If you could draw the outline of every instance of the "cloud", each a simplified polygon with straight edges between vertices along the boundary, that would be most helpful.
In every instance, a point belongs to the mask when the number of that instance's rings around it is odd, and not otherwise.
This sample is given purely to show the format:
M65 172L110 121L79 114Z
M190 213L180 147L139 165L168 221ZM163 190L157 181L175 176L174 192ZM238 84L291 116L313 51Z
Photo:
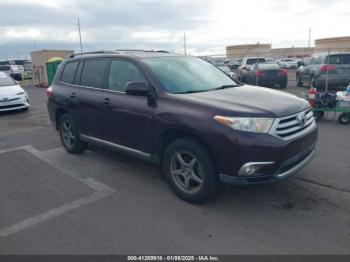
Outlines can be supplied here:
M77 17L80 18L83 42L85 50L125 48L144 48L176 50L181 51L183 47L183 33L186 32L189 48L195 53L216 52L224 53L226 45L249 43L271 43L275 46L302 46L307 44L309 27L312 27L312 37L315 38L349 34L347 16L338 14L345 12L350 4L350 0L299 0L291 1L269 0L167 0L125 0L113 1L101 0L97 1L87 0L54 0L50 1L28 0L1 0L0 5L0 57L17 55L3 46L11 44L17 46L18 52L25 53L20 48L25 44L30 47L35 39L42 48L54 46L79 46L79 40L77 30Z

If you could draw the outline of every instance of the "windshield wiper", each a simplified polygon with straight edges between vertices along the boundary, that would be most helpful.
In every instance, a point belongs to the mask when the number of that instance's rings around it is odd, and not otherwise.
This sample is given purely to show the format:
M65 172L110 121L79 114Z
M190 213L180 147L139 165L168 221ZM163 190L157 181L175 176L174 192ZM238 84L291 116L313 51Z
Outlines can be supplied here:
M189 91L179 92L174 94L188 94L193 93L206 92L211 90L187 90Z
M221 86L220 86L216 88L215 88L211 90L219 90L235 87L239 86L237 85L223 85Z

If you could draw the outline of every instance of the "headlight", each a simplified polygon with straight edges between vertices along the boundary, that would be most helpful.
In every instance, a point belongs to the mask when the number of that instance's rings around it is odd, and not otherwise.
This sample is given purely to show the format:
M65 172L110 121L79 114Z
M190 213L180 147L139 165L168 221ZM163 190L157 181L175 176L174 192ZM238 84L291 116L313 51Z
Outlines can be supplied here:
M221 124L236 130L248 132L265 133L269 132L270 129L274 121L274 119L270 118L250 118L236 117L232 117L216 116L213 118Z

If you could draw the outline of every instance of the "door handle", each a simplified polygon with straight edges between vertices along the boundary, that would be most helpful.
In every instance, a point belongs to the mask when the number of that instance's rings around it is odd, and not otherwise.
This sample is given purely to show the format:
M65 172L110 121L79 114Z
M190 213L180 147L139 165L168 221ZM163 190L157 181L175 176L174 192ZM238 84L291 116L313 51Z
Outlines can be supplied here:
M76 97L76 93L74 92L72 92L70 96L70 98L75 98Z
M110 104L110 99L108 98L104 98L102 102L103 104L108 105Z

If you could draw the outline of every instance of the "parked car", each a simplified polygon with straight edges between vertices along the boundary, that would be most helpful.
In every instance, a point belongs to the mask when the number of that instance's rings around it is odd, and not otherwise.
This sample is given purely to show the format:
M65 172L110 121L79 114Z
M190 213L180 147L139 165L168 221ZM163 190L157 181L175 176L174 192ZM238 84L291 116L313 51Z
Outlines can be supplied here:
M0 72L0 112L4 111L17 110L21 109L22 110L26 110L28 109L30 105L29 103L29 99L27 94L15 80L7 74L3 72Z
M251 68L251 66L255 64L256 63L265 63L266 61L266 59L261 57L249 57L243 59L240 67L238 68L237 75L238 80L243 81L241 82L246 82L246 79L245 79L248 72Z
M217 67L230 77L234 79L235 77L235 73L232 71L231 70L228 66L224 65L221 65L217 66Z
M309 103L305 100L290 94L260 87L240 85L213 65L196 57L167 53L133 51L118 51L73 55L62 63L51 86L47 89L49 115L53 125L58 130L64 148L71 154L80 154L87 148L89 143L103 145L161 165L164 175L174 192L181 198L190 202L202 202L215 194L219 189L219 183L229 183L239 185L278 181L296 173L309 163L314 156L317 137L317 129Z
M282 69L278 64L263 63L261 64L259 63L255 63L251 68L251 70L248 70L247 74L245 79L247 84L262 86L267 87L275 87L277 86L281 88L286 88L288 81L288 72L286 69Z
M298 65L296 60L291 58L283 58L281 59L280 59L278 63L279 63L279 65L283 68L294 69L298 68Z
M0 71L6 73L15 79L15 80L20 81L22 80L22 76L24 72L24 69L22 65L0 65Z
M319 53L312 56L309 61L299 68L296 73L296 80L298 86L303 86L304 83L308 84L320 89L325 89L326 84L328 81L328 88L336 90L345 90L349 83L350 79L350 53L331 53L328 57L328 53Z
M231 60L226 63L226 64L231 70L235 70L238 69L241 64L241 62L237 60L233 59L231 59Z
M298 62L297 60L298 68L301 66L304 66L308 64L311 58L312 57L305 57L300 60Z

